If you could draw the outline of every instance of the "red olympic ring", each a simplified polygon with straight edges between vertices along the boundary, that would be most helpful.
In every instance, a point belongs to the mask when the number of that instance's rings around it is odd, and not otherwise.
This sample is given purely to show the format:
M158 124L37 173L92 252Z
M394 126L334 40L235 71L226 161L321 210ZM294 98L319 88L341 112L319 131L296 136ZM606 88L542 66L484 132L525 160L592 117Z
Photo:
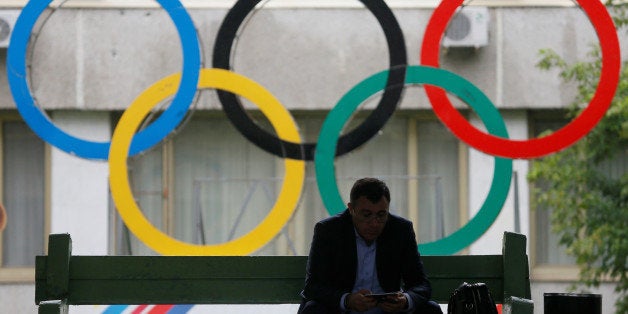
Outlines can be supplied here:
M498 137L483 132L477 129L472 125L453 107L444 90L433 86L424 86L426 92L435 113L450 130L459 138L471 146L490 155L511 158L531 158L540 157L563 149L573 144L589 132L601 119L610 106L618 84L620 68L620 48L615 26L604 5L598 0L576 0L588 16L596 32L601 45L602 57L602 68L599 82L595 93L589 104L577 117L564 127L548 136L526 140L515 140ZM443 0L435 10L427 25L421 49L421 65L439 67L439 55L440 41L448 23L458 7L462 4L464 0Z

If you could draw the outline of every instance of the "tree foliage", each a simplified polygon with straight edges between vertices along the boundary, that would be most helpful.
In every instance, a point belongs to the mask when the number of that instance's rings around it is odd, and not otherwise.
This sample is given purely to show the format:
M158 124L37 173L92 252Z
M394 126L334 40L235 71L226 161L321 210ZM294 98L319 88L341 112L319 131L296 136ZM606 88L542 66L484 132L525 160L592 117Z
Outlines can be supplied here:
M618 88L611 106L601 121L589 134L569 148L533 162L528 178L533 184L533 203L536 208L550 209L552 229L559 237L559 241L575 259L580 271L580 284L589 287L597 287L602 281L610 279L617 283L615 290L620 295L616 304L616 313L628 313L628 226L628 173L611 173L602 170L604 165L616 158L628 158L628 77L627 62L623 62ZM599 46L593 46L586 61L568 63L552 50L542 50L539 69L558 69L563 80L577 85L577 95L568 110L567 118L572 119L578 115L594 95L601 70L601 56ZM616 5L611 8L619 34L626 36L625 29L628 23L625 5Z

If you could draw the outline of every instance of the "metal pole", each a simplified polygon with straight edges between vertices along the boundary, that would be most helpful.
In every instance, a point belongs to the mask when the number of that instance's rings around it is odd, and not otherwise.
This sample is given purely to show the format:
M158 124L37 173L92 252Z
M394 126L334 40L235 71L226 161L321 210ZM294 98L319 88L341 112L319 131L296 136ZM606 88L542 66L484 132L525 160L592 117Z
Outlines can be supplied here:
M518 194L519 196L518 179L518 175L517 171L513 171L514 189L514 216L515 232L517 233L521 233L520 230L520 218L519 203L519 199Z

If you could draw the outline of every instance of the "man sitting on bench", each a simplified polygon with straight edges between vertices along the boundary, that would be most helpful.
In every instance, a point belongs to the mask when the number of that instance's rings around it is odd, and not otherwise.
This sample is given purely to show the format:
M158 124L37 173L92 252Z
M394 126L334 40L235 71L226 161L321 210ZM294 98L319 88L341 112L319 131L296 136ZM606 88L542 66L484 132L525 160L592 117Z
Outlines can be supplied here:
M345 312L358 313L398 313L443 314L438 303L430 301L431 287L419 255L412 222L389 213L390 191L384 182L374 178L364 178L356 181L351 189L348 209L338 215L322 220L316 224L306 269L305 287L301 294L303 298L298 314L321 313L338 313Z

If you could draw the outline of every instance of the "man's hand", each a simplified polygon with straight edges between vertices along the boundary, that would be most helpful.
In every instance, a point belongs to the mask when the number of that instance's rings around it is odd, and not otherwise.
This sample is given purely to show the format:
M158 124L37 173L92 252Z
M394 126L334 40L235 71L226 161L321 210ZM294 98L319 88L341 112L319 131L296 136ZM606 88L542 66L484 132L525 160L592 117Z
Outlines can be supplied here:
M381 302L376 306L380 307L384 312L399 312L407 309L408 301L406 297L403 293L399 292L397 295L388 297L387 299Z
M366 294L370 294L371 291L363 289L355 293L351 293L347 296L348 300L349 308L354 311L363 312L368 310L377 306L377 301L373 298L365 297Z

